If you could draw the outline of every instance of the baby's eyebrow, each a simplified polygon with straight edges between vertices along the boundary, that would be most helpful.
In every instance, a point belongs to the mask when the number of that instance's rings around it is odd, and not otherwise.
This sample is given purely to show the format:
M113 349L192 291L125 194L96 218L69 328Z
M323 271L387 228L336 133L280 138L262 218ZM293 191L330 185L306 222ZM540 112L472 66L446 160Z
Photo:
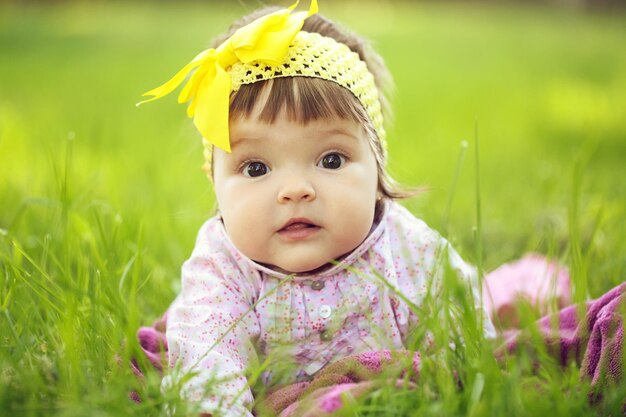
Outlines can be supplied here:
M319 143L325 146L328 144L337 144L332 146L357 146L361 140L359 136L344 130L328 130L320 134L316 139Z
M241 136L239 137L231 138L230 143L231 146L231 150L235 148L237 146L247 142L253 142L257 143L263 140L263 138L251 136Z
M348 137L357 140L359 139L359 137L353 133L348 130L340 128L332 128L330 129L323 129L319 132L326 137L336 136L339 135Z
M316 130L313 134L319 140L330 140L337 136L342 136L359 142L359 135L347 129L339 127L333 127L331 128L321 128ZM245 143L250 145L248 146L255 146L260 144L267 139L263 135L247 134L233 137L230 138L231 151Z

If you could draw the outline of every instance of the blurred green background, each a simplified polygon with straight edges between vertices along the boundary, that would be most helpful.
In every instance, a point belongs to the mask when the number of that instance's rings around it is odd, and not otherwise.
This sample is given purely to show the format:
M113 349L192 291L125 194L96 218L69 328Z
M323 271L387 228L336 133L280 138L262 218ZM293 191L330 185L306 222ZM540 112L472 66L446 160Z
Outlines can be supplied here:
M0 256L2 275L0 290L1 367L0 410L36 410L61 407L80 415L106 404L114 416L129 410L110 398L125 398L128 386L107 384L115 364L112 356L142 323L148 323L166 307L178 289L180 265L190 254L198 228L215 208L210 184L202 172L201 139L173 96L136 109L141 94L165 81L200 51L233 20L261 5L257 1L227 2L106 2L4 3L0 6ZM368 38L385 59L395 79L395 122L389 129L390 172L404 185L427 186L430 190L404 204L447 236L466 258L476 263L476 184L480 178L484 264L487 270L531 250L554 255L570 266L578 282L588 282L588 296L596 296L625 279L626 264L626 15L622 9L600 10L522 4L389 2L379 1L321 1L321 12ZM456 184L454 178L465 140L467 147ZM477 136L480 143L480 162L476 165Z
M337 1L321 3L321 12L369 38L385 59L395 79L395 123L390 130L390 170L404 184L429 186L431 191L406 204L435 227L447 230L469 253L475 221L475 125L480 139L480 162L486 265L491 267L531 249L542 249L541 241L548 237L567 241L575 162L580 161L581 180L580 211L582 227L592 228L596 213L603 206L601 241L619 240L626 193L626 21L624 13L587 13L559 8L512 5L496 7L483 4ZM195 232L214 207L210 185L200 170L202 159L198 135L173 97L139 108L133 107L142 93L166 80L237 17L256 8L259 2L234 2L78 3L3 5L0 16L0 197L0 227L25 238L46 232L43 200L58 201L66 150L72 144L67 197L82 205L99 205L117 214L131 228L143 223L151 251L175 279L177 267L191 249ZM442 224L462 140L470 143L446 226Z

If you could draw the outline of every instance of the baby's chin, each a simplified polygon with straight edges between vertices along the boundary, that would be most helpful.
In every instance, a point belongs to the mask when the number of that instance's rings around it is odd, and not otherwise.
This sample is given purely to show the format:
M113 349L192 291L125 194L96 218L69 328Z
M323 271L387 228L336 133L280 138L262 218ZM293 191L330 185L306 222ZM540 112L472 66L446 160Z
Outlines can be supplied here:
M290 264L292 263L277 265L254 261L268 268L281 273L288 275L294 274L305 275L314 274L322 271L331 267L335 264L331 262L319 264Z
M344 254L333 260L324 262L325 261L311 262L286 262L278 264L265 263L256 261L258 263L275 271L288 275L292 274L305 275L310 275L319 273L333 267L344 258L348 254Z
M309 267L293 268L290 270L283 269L279 267L272 267L276 270L282 272L286 274L290 274L309 275L316 274L332 267L335 263L326 263L313 267Z

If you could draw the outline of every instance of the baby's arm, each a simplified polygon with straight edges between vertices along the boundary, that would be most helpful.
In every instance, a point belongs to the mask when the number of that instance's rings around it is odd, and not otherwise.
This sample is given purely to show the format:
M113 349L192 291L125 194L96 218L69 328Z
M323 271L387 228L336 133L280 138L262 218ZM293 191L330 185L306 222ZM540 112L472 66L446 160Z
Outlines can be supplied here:
M163 383L165 387L177 382L185 373L192 371L198 373L182 384L182 397L199 405L202 412L213 413L218 409L223 416L251 416L250 410L253 400L244 371L258 360L253 344L259 333L259 323L252 309L255 291L252 284L244 279L236 268L232 266L224 254L209 253L209 249L203 245L200 236L192 257L184 264L182 274L182 294L172 308L168 318L167 337L169 352L170 374L165 377ZM215 381L208 393L205 387L211 380Z
M481 299L481 295L476 268L464 262L460 255L455 251L447 240L421 220L415 217L406 209L395 204L389 217L393 222L394 226L390 229L392 234L390 240L391 244L399 254L405 265L399 272L401 276L408 278L400 280L399 291L408 297L410 301L422 305L426 296L434 303L433 312L445 313L445 309L440 304L448 299L441 293L452 288L443 286L447 283L446 277L454 277L459 278L462 285L466 286L470 293L472 303L477 313L482 316L483 333L487 337L495 337L495 331ZM421 320L414 316L411 321L415 326Z

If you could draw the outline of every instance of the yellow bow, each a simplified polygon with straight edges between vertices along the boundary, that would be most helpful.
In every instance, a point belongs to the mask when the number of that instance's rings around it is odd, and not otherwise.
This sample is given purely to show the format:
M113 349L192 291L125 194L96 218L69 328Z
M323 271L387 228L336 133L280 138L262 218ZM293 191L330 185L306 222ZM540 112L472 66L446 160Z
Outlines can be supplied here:
M231 86L231 78L226 69L237 62L247 63L257 61L275 66L281 64L293 39L301 29L306 18L318 12L317 0L312 0L308 12L290 13L297 7L299 0L290 7L264 16L237 30L234 34L216 49L211 48L202 52L164 84L143 94L143 96L154 96L137 104L138 105L158 99L170 93L180 85L191 72L195 70L178 96L178 104L190 101L187 111L187 115L194 118L194 124L206 140L230 153L229 133L228 129Z

